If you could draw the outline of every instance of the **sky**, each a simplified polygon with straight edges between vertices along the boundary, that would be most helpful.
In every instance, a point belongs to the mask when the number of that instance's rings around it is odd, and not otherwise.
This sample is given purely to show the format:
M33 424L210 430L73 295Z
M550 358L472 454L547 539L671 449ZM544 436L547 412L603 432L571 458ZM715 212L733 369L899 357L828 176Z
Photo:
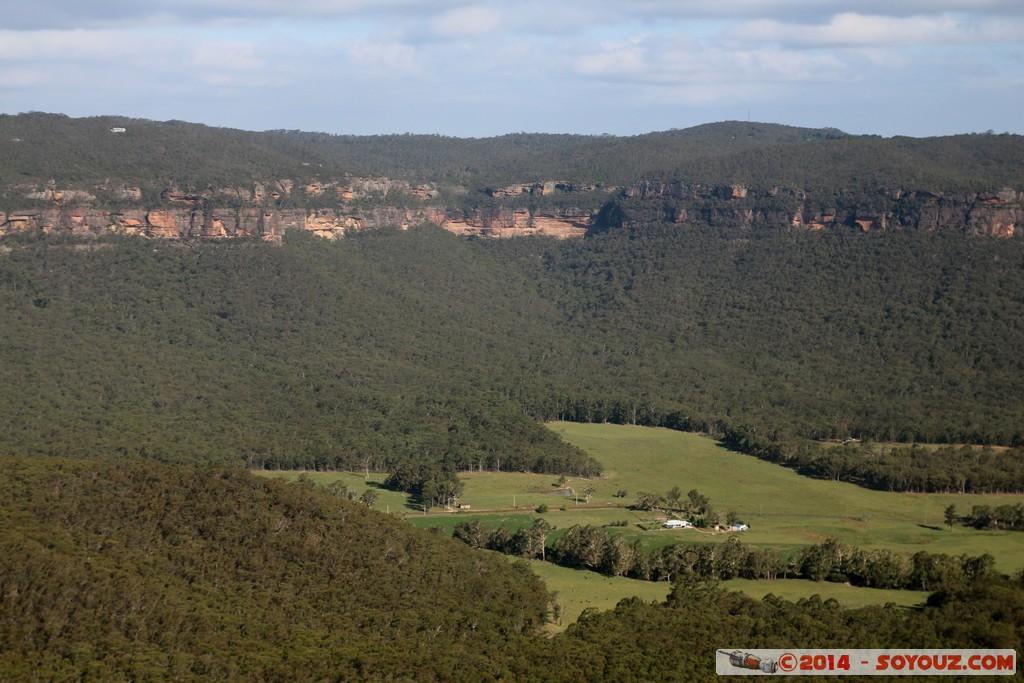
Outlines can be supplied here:
M43 111L75 116L114 115L163 121L172 119L250 130L292 129L343 134L428 133L471 138L525 132L632 135L727 120L751 120L817 128L832 127L858 134L929 136L989 131L1024 134L1024 0L299 0L0 0L0 113Z

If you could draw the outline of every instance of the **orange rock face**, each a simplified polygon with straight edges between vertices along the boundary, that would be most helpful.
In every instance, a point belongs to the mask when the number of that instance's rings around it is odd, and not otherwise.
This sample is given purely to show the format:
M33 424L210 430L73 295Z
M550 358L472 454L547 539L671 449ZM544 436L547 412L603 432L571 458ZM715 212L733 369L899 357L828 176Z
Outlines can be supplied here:
M785 223L807 231L831 229L949 231L988 237L1019 237L1024 219L1024 193L1010 187L978 193L896 187L885 190L865 204L865 214L845 196L808 198L806 191L783 187L758 188L737 184L701 185L684 181L640 181L621 187L553 180L517 183L495 188L445 186L442 191L430 183L417 184L385 177L323 177L311 175L296 181L289 179L254 181L251 187L168 187L153 205L145 206L143 189L106 181L91 188L58 187L57 181L13 186L7 196L22 196L30 208L0 214L0 234L26 229L86 236L108 232L174 239L201 237L222 238L251 235L277 242L288 230L303 230L334 240L347 232L393 226L404 230L432 222L453 233L470 237L509 237L523 235L546 235L564 239L582 236L599 221L602 227L658 222L752 227ZM275 202L294 196L319 198L310 204L327 208L280 208ZM479 208L459 209L442 200L488 194L494 201L465 203ZM559 202L531 201L531 209L524 208L523 196L543 197L560 194ZM574 194L571 205L561 200Z
M226 237L229 233L225 220L215 215L207 215L203 220L200 233L204 237Z
M177 238L184 235L183 226L180 226L176 217L178 212L166 210L156 210L146 213L146 221L149 233L156 237L173 238Z

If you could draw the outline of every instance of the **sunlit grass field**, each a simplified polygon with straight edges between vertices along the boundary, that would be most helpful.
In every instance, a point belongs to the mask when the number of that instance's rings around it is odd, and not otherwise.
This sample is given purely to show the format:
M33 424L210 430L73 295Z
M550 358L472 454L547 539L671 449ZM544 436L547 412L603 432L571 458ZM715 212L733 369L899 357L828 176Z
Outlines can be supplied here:
M663 602L672 588L668 582L652 582L620 577L611 577L584 570L568 568L532 559L530 566L556 595L555 599L561 610L561 619L548 625L549 632L557 632L574 622L585 609L594 608L601 610L612 609L623 598L636 597L645 601ZM756 580L736 579L721 583L724 589L737 591L759 600L771 593L791 602L817 595L823 600L834 599L842 605L851 608L890 603L906 607L912 607L923 603L928 597L928 592L877 589L857 587L844 584L793 579L785 580Z
M449 533L459 521L478 519L487 526L523 527L531 524L541 504L549 506L543 516L554 528L548 543L576 523L604 526L625 520L628 526L609 529L639 539L648 549L672 543L717 543L733 536L692 530L660 530L651 513L628 509L640 491L662 493L677 485L684 493L695 488L709 498L715 510L736 512L751 528L739 535L745 544L772 548L789 557L804 546L832 538L865 549L885 548L908 555L920 550L953 555L992 554L998 570L1009 574L1024 569L1024 532L980 531L956 525L951 531L944 523L944 508L952 503L964 514L975 504L997 505L1024 502L1022 495L909 494L867 490L851 484L805 478L785 468L728 450L707 437L664 429L555 422L548 427L598 459L605 466L605 476L591 480L570 477L566 484L578 493L575 498L555 494L557 476L519 473L461 473L465 488L462 500L472 507L467 511L432 510L427 515L406 495L381 488L387 473L307 472L307 476L320 485L340 479L357 494L370 487L379 494L374 508L403 515L416 526L441 527ZM646 600L664 600L670 585L601 575L536 561L531 566L560 597L563 628L588 607L609 609L624 597L636 596ZM907 606L923 602L927 594L914 591L889 591L799 580L760 581L734 580L722 585L760 598L769 593L794 600L816 594L851 607L891 602ZM583 503L582 492L588 484L597 488L589 503ZM263 472L295 480L299 472ZM625 489L627 497L614 495Z
M699 435L663 429L610 425L551 423L550 428L597 458L606 468L605 477L594 482L598 489L593 502L611 502L616 489L628 489L630 502L640 490L663 492L676 485L685 492L695 488L708 497L715 509L737 512L752 528L743 534L744 543L774 547L783 552L832 537L865 549L886 548L907 554L921 550L954 555L992 553L999 571L1012 572L1024 568L1024 533L1009 531L980 531L960 526L949 529L943 521L945 507L952 503L964 514L975 504L997 505L1024 502L1023 495L907 494L868 490L851 484L807 478L780 466L722 448L715 441ZM680 532L653 532L652 536L700 540L723 539L688 530Z
M1009 573L1024 568L1024 533L944 526L943 511L951 502L964 514L975 504L995 505L1024 502L1022 495L910 494L868 490L848 483L810 479L785 468L722 448L714 440L695 434L655 428L555 422L549 426L564 438L595 456L607 468L604 477L591 480L569 477L567 484L581 494L586 484L597 489L589 504L553 494L557 476L519 473L461 473L465 488L462 500L472 505L469 511L449 512L435 509L427 516L404 494L381 488L387 473L305 472L318 485L340 480L358 494L370 487L378 493L375 509L407 515L416 525L452 528L460 520L479 518L487 525L527 526L538 505L547 504L546 518L558 532L576 524L606 525L626 519L630 524L613 530L641 539L648 548L676 542L722 542L729 534L708 534L695 530L643 531L653 514L628 509L639 491L664 492L676 485L684 492L695 488L708 497L717 510L737 512L752 528L741 535L744 543L773 548L786 555L830 537L865 549L884 548L909 554L919 550L956 555L992 554L1000 571ZM262 472L263 475L297 479L301 472ZM625 499L614 496L620 489L629 492Z

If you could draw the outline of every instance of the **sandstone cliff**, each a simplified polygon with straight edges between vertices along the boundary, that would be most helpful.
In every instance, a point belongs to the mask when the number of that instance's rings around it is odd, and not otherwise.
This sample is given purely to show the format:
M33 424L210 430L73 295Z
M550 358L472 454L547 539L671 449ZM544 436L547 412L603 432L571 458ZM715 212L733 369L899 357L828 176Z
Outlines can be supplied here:
M246 188L219 188L202 195L169 188L162 193L160 207L104 208L94 203L95 197L85 199L82 191L54 190L44 193L32 190L26 198L40 201L41 206L0 213L0 235L14 231L37 231L85 236L109 233L167 238L223 238L250 236L272 241L279 240L288 230L303 230L332 240L352 231L385 227L409 228L432 222L454 233L469 237L508 237L518 235L544 235L562 238L583 236L592 224L595 211L577 208L537 211L499 207L495 210L453 210L425 203L436 196L436 190L423 186L398 185L402 190L419 199L423 205L409 208L390 204L385 200L390 188L384 184L307 185L303 190L308 197L317 197L327 191L334 191L338 199L333 207L315 208L279 207L261 203L261 199L285 196L291 192L290 184L279 180L269 194L262 185L250 190ZM380 201L365 201L368 193L380 193ZM233 206L216 206L226 197Z
M754 188L739 184L708 186L678 182L640 181L621 188L549 180L476 190L460 187L440 187L385 178L344 177L336 180L315 179L299 183L290 179L261 180L250 187L219 187L200 190L166 187L148 202L142 188L107 182L91 188L59 186L57 182L15 188L26 208L0 213L0 233L29 230L85 236L113 233L175 239L253 237L276 242L289 230L303 230L332 240L352 231L392 226L404 229L430 223L465 237L503 237L541 235L563 238L581 237L589 231L651 222L721 226L787 225L798 229L911 230L930 232L950 230L977 236L1012 237L1021 235L1024 218L1024 196L1012 188L981 194L903 189L871 195L812 196L808 191L782 187ZM473 194L485 200L462 202Z
M664 183L643 181L626 188L612 204L602 209L601 219L613 227L648 222L726 224L750 227L756 224L786 225L809 230L822 230L844 226L866 232L876 230L954 231L976 236L1007 237L1021 236L1024 223L1024 194L1008 188L990 194L933 192L920 190L900 190L872 196L854 196L812 197L805 191L786 188L750 188L740 185L710 187L680 183Z

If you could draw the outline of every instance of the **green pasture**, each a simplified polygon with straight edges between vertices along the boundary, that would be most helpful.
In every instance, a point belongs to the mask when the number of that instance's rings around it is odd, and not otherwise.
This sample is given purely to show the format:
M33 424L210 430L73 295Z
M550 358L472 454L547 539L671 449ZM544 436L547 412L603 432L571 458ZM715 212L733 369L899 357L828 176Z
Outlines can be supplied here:
M618 489L628 489L630 503L638 490L663 493L675 485L685 492L695 488L708 497L717 510L737 512L752 528L741 535L745 544L774 547L785 554L830 537L867 549L884 548L909 554L920 551L975 555L985 553L995 556L997 569L1009 573L1024 568L1024 533L1007 531L979 531L956 525L952 531L943 524L944 508L952 502L964 514L975 504L998 505L1024 502L1023 495L910 494L868 490L848 483L806 478L786 468L723 448L714 440L695 434L662 429L616 425L595 425L557 422L548 425L563 438L587 451L605 465L605 476L593 482L597 489L592 504L619 502L613 495ZM689 530L646 534L654 544L671 534L680 540L711 541L724 539L727 535L711 536ZM578 485L582 480L570 480L570 485Z
M638 491L663 492L676 485L685 492L695 487L709 497L716 509L734 510L751 519L775 515L795 516L804 515L860 519L891 519L941 525L945 506L954 502L964 513L974 503L994 505L1021 502L1024 496L1016 495L991 496L946 494L899 494L865 489L852 484L806 478L788 469L725 449L712 439L695 434L664 429L603 424L599 425L556 422L548 426L569 442L587 451L605 466L605 476L593 482L598 490L592 501L618 502L612 495L619 489L628 489L630 503ZM570 486L583 481L570 479Z
M956 525L951 532L943 523L944 508L952 502L964 514L975 504L999 505L1024 501L1021 495L910 494L868 490L847 483L806 478L782 467L725 449L712 439L695 434L657 428L554 422L549 427L602 462L606 470L603 477L591 480L571 477L565 483L579 494L577 498L555 495L557 476L544 474L477 472L459 474L466 487L461 501L471 504L468 511L452 512L435 509L425 517L408 495L381 488L387 473L371 472L368 480L363 472L306 472L315 483L326 484L339 479L358 494L370 487L379 493L375 509L403 514L419 526L440 526L450 531L458 521L479 518L488 526L506 525L516 527L530 524L538 505L549 505L545 518L555 529L552 538L574 524L606 525L626 519L629 526L612 528L652 548L676 542L699 543L725 541L731 534L712 534L694 530L642 530L643 526L657 527L652 513L627 509L639 491L664 492L676 485L684 492L697 488L720 511L736 511L752 529L739 535L745 544L772 547L787 557L804 546L832 537L865 549L888 549L908 554L923 550L954 555L988 553L995 557L998 570L1009 573L1024 568L1024 532L980 531ZM581 491L589 484L597 489L589 504L583 502ZM289 471L260 473L294 480L302 473ZM625 499L614 496L620 489L629 492Z
M475 519L480 519L483 525L488 528L503 527L514 530L525 527L529 527L536 516L528 513L499 512L484 514L472 514L464 512L449 514L411 515L407 517L407 521L415 526L423 528L440 527L450 535L458 523Z
M533 559L529 565L555 595L555 601L561 609L561 621L548 625L549 632L557 632L574 622L585 609L592 608L603 610L612 609L622 599L636 597L646 601L664 601L671 590L671 583L642 581L623 577L611 577L588 571L568 568ZM845 584L788 579L770 580L753 580L737 579L721 583L724 589L740 592L759 600L770 594L792 601L817 595L823 600L834 599L845 607L851 608L892 603L900 606L911 607L924 603L928 596L928 592L879 589L856 587Z
M592 480L570 477L565 484L577 492L576 498L554 495L556 475L480 472L459 474L465 485L462 501L470 504L470 510L454 512L435 509L425 516L407 495L382 489L385 473L310 472L306 474L318 485L340 480L358 494L370 487L380 494L374 508L405 515L409 522L422 527L441 527L449 534L458 522L479 518L485 526L525 527L533 523L538 505L547 504L549 510L542 515L553 527L549 543L574 524L604 526L626 519L628 526L609 529L640 540L647 549L674 543L713 543L725 541L734 534L660 529L654 513L627 509L639 491L662 493L677 485L684 493L695 488L708 497L716 510L737 512L752 528L738 535L745 544L773 548L788 558L802 547L832 537L862 549L888 549L909 555L921 550L952 555L992 554L998 570L1009 574L1024 568L1024 532L980 531L956 525L952 531L944 524L944 510L951 502L964 514L975 504L998 505L1024 501L1021 495L906 494L867 490L847 483L806 478L791 470L725 449L712 439L689 433L653 428L556 422L548 425L567 441L589 452L605 466L605 476ZM669 584L610 577L536 561L530 564L558 596L563 612L561 629L587 608L610 609L622 598L636 596L646 600L664 600ZM927 594L911 591L891 591L795 580L762 581L734 580L723 585L760 599L769 592L791 601L817 594L851 607L892 602L905 607L923 602ZM589 503L583 502L582 493L587 484L597 489ZM300 472L262 472L266 475L297 479ZM622 489L629 493L625 498L614 495Z
M637 597L646 601L664 601L671 589L671 584L667 582L652 582L620 577L611 577L588 571L568 568L537 560L530 560L530 565L533 570L556 595L555 600L562 612L560 621L547 625L550 632L558 632L577 620L580 614L587 608L595 608L603 611L613 608L622 598Z

